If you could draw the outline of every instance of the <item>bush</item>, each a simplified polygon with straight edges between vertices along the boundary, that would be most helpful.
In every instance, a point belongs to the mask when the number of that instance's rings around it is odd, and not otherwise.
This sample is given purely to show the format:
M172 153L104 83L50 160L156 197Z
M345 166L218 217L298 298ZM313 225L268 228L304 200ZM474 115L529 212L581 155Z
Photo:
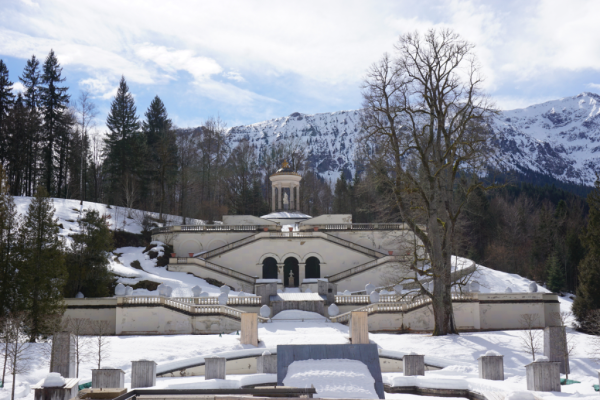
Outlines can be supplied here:
M114 246L115 248L128 247L142 247L146 245L146 243L142 235L128 232L124 231L113 231Z

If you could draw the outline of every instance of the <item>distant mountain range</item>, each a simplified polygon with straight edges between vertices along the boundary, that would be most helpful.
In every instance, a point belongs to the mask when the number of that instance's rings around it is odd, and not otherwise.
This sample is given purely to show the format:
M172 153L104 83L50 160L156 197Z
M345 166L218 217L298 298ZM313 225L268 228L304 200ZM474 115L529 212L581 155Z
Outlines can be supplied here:
M498 149L495 163L507 170L544 176L566 184L593 186L596 171L600 171L600 94L585 92L576 96L550 101L520 109L503 111L493 119L491 126L497 136ZM309 154L308 160L321 176L333 182L343 173L347 177L354 177L356 170L354 159L357 139L361 133L359 110L309 115L299 113L249 125L232 127L228 130L227 135L230 146L234 147L242 141L247 140L256 147L258 151L273 144L277 140L298 136L307 142Z

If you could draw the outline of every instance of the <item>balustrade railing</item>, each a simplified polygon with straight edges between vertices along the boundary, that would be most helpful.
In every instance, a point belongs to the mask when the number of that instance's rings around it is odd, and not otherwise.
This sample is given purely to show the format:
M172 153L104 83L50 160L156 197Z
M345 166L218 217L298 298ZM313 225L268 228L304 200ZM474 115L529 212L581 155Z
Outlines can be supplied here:
M313 230L316 228L319 230L333 230L331 231L340 230L404 230L408 227L403 223L342 223L340 224L319 224L315 225L301 224L300 226L300 230Z
M177 309L194 315L213 314L227 315L239 319L244 312L228 306L215 304L198 304L191 302L200 299L210 301L214 298L169 298L165 297L137 296L127 296L123 298L124 304L139 305L161 305ZM228 304L235 305L260 305L260 297L242 297L238 298L232 297L230 299L236 299ZM265 322L269 319L258 316L259 322Z
M424 296L418 296L406 302L383 302L375 303L359 308L353 311L367 311L369 315L378 312L399 312L406 313L418 308L422 307L431 303L431 298ZM330 318L331 322L346 323L351 319L351 312L349 312L331 317ZM475 299L471 293L453 293L451 296L453 301L462 300L462 301ZM357 297L361 297L363 295L357 295ZM352 296L344 296L347 297L354 297ZM336 304L337 302L337 296L336 297Z
M152 234L159 234L179 232L200 232L223 231L239 231L243 232L254 231L262 231L265 229L276 229L277 225L232 225L213 224L209 225L192 225L170 226L156 228L152 230Z

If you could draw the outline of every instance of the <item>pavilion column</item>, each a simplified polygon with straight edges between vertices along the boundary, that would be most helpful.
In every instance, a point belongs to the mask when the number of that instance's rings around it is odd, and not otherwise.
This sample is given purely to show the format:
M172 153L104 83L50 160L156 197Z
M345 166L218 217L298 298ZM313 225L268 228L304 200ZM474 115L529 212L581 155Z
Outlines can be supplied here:
M278 209L281 210L283 209L282 204L282 187L280 183L278 186L279 193L278 194Z
M295 200L294 187L292 184L290 187L290 210L295 210Z
M272 184L272 210L273 212L276 211L276 188L274 184Z

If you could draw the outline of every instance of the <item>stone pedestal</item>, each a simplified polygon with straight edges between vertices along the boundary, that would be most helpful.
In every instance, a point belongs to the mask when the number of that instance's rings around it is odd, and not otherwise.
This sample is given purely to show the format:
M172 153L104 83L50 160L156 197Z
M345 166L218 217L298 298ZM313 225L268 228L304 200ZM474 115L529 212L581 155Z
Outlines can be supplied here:
M324 280L320 280L316 283L318 284L317 288L318 294L322 296L326 296L327 300L326 301L326 305L335 304L335 296L337 292L337 284L330 283Z
M226 379L226 359L221 357L205 357L205 380L214 379Z
M483 356L479 357L478 361L479 367L479 379L496 380L504 381L503 356L501 355L495 355L493 356Z
M154 361L144 360L137 361L132 361L131 384L131 388L139 388L152 387L156 385L156 364Z
M74 335L69 332L65 331L56 333L53 337L52 348L52 358L50 366L50 372L55 372L60 373L63 378L76 378L76 340Z
M241 316L241 333L240 344L249 344L254 346L258 346L258 322L256 313L242 313Z
M261 297L261 305L270 305L270 295L277 295L277 283L273 282L272 283L260 284L256 285L256 295Z
M559 392L561 391L560 378L560 362L542 361L537 361L525 366L526 370L527 390L538 391L552 391Z
M351 311L350 328L350 340L352 344L369 344L368 329L368 312L364 311Z
M265 354L257 358L257 373L262 373L277 374L277 355Z
M92 388L124 388L124 371L120 369L92 369Z
M544 328L544 356L548 357L549 361L560 362L560 373L565 374L570 373L569 363L569 359L567 351L567 343L566 328L563 326L553 326Z
M424 375L425 370L424 361L424 355L408 354L403 356L403 370L404 376L411 376Z

